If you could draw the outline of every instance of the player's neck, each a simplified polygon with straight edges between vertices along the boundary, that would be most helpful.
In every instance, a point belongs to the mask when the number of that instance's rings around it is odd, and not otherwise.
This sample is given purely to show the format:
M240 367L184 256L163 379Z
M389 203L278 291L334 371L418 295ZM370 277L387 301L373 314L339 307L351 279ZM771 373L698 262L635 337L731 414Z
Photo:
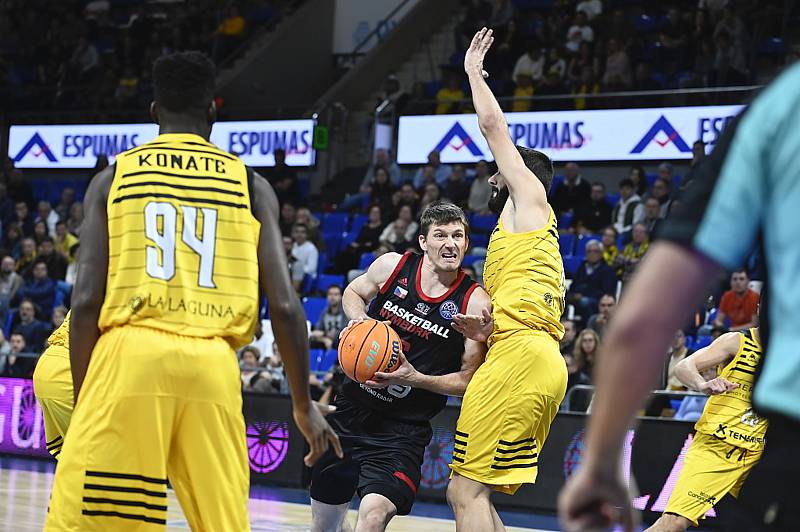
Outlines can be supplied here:
M422 271L420 277L420 284L423 291L426 295L433 297L437 297L451 286L458 277L460 270L452 271L443 271L436 269L432 262L428 257L424 255L421 267Z
M176 121L168 123L163 123L159 125L159 135L168 134L195 134L207 140L210 140L211 125L206 123L201 123L194 120L188 120L184 121Z

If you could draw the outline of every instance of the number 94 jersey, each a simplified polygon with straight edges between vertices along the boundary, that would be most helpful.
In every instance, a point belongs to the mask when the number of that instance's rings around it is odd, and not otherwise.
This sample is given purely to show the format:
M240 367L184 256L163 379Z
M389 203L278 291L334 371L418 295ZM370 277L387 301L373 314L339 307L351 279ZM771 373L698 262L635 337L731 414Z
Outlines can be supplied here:
M261 225L252 215L250 191L252 175L242 161L195 134L162 134L153 141L118 155L107 205L109 244L109 257L106 294L99 321L101 331L129 323L194 337L224 337L235 347L248 343L252 337L259 302L257 244Z

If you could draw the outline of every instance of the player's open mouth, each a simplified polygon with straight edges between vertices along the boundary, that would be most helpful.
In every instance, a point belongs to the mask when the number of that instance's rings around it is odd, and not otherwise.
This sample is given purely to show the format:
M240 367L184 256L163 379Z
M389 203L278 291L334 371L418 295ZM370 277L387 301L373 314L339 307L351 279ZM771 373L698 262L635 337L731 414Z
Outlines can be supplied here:
M442 253L442 258L447 261L455 261L458 259L458 255L456 253L452 253L444 252L446 253Z

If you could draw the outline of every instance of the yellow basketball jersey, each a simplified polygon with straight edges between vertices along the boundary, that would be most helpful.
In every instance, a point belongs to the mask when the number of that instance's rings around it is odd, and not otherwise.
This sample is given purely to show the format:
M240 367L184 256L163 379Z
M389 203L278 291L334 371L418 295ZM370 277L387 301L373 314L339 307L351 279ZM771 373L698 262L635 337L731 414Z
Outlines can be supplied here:
M119 155L108 199L109 260L106 295L99 322L102 331L129 323L194 337L223 337L236 347L251 341L259 304L259 286L257 248L260 226L252 213L247 168L240 160L195 134L162 134L153 141Z
M740 333L740 346L735 356L725 367L719 376L733 383L739 384L738 388L723 394L710 396L702 414L694 428L699 432L706 433L737 447L753 450L760 450L764 447L767 421L753 413L751 396L756 369L762 357L762 348L758 335L758 329L754 328Z
M493 307L494 329L488 341L489 345L515 332L536 330L545 332L558 342L563 337L564 329L560 321L564 309L565 287L564 270L559 248L556 216L551 207L547 225L543 229L522 233L512 233L505 231L501 219L492 233L488 247L483 276L486 289L491 298Z
M63 324L50 334L47 343L48 346L58 346L66 348L69 348L69 325L71 310L66 314Z

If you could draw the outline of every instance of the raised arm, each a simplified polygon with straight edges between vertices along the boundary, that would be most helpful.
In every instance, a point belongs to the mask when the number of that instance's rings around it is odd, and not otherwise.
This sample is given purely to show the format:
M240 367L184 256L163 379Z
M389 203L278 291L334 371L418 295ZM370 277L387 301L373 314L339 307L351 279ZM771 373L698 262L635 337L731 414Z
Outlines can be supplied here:
M375 260L369 267L366 272L352 281L345 289L342 299L343 308L346 315L351 321L359 321L367 319L368 304L375 296L383 285L389 278L403 256L396 253L386 253Z
M720 376L708 381L702 377L701 373L715 366L727 364L736 354L741 344L742 335L738 333L726 333L718 338L710 345L700 350L678 363L675 367L675 377L690 389L711 395L724 393L738 387L738 384L732 383Z
M401 353L400 364L395 371L388 373L379 372L374 375L372 380L364 384L371 387L382 388L394 384L405 385L430 391L444 395L457 396L463 396L467 386L475 372L485 359L487 348L485 343L465 338L464 349L461 367L459 371L443 375L429 375L418 372ZM491 312L491 302L489 296L482 288L478 287L473 292L468 302L467 311L468 315L482 315L484 311Z
M72 310L70 320L70 358L75 404L76 404L87 372L93 349L100 335L98 324L99 315L105 296L108 267L108 226L106 204L114 172L114 166L110 166L98 174L91 181L84 200L85 215L82 227L81 241L83 249L80 254L75 285L72 294Z
M507 122L500 106L483 77L483 60L494 39L492 31L483 28L475 35L465 56L464 67L470 83L474 107L476 111L481 132L487 141L501 173L508 187L510 196L516 208L521 211L533 208L545 209L547 205L547 196L544 187L537 177L526 167L521 156L509 135Z
M312 403L308 387L309 370L308 365L309 357L306 321L303 309L290 280L287 261L278 224L278 202L273 190L266 180L259 176L255 176L253 186L253 212L261 227L258 245L258 255L261 285L265 288L270 305L273 329L283 360L292 398L294 419L311 447L304 460L309 467L326 451L330 441L341 458L342 453L338 438Z

